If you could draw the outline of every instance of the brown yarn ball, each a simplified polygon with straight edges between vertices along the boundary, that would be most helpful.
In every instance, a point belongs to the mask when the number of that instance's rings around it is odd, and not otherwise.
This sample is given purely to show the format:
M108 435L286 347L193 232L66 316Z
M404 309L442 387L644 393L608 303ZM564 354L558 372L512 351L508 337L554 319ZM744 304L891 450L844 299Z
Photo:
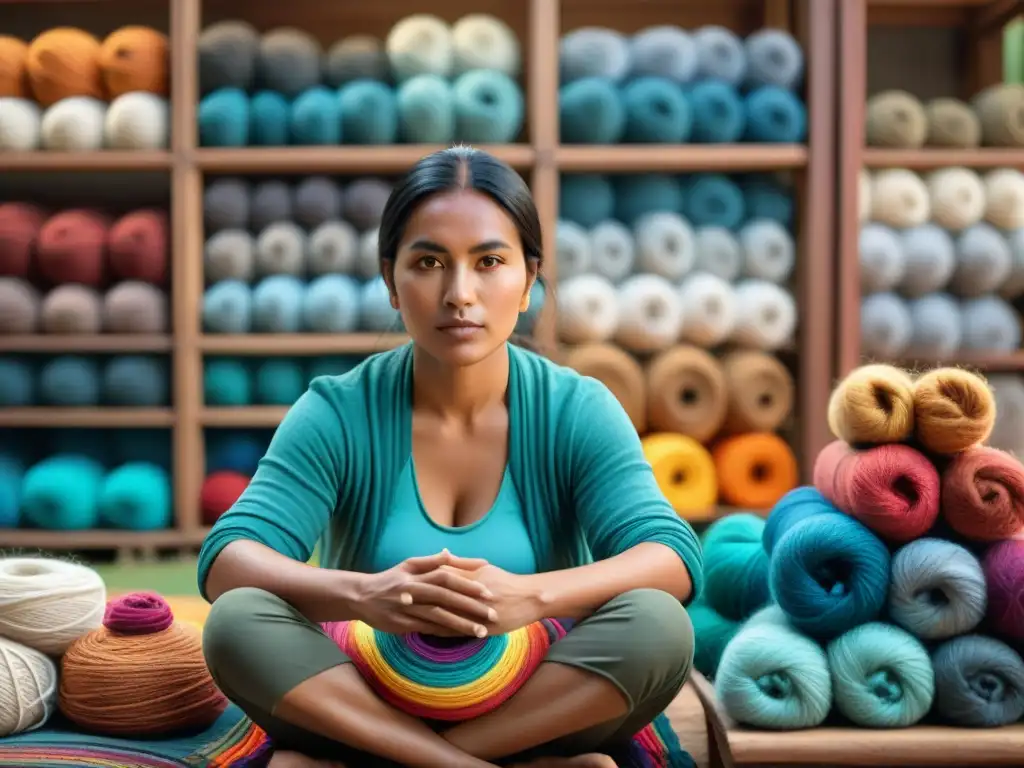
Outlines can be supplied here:
M833 389L828 406L828 424L834 436L852 445L872 445L901 442L912 436L914 424L913 380L907 372L894 366L882 364L869 364L853 370Z
M103 41L98 56L99 66L108 97L112 100L126 93L139 91L152 93L165 97L169 96L169 72L168 39L166 35L152 28L141 26L127 26L114 31Z
M944 367L931 370L919 377L915 383L913 392L915 436L920 445L930 452L941 455L954 455L985 441L993 431L996 415L996 405L994 395L986 380L978 374L952 367Z
M928 123L924 108L920 100L910 92L899 90L890 90L871 96L866 105L866 141L869 146L896 148L918 148L923 146L927 137Z
M928 125L928 134L927 145L934 147L957 148L975 148L981 144L982 129L980 119L967 103L955 98L942 97L931 100L926 104L925 109Z
M29 90L26 72L26 63L28 52L28 45L20 39L7 35L0 35L0 97L26 98L29 94Z
M84 30L70 27L56 27L38 35L29 45L26 63L28 81L33 95L41 107L46 108L63 99L74 96L86 96L103 100L105 96L98 59L101 44L97 38Z
M982 90L972 99L972 105L979 118L982 129L982 141L985 146L1006 147L1017 147L1024 146L1024 84L1006 83L993 85Z

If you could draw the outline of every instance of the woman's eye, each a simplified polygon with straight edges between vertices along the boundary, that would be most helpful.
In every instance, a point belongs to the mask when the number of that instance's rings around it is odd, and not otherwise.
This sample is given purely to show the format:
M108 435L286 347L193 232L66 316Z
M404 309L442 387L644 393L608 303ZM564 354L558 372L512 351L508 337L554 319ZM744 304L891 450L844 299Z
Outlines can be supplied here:
M482 260L483 266L486 268L491 268L495 267L499 265L500 261L497 257L491 256L485 256Z
M439 262L435 257L429 256L425 256L421 261L421 265L426 268L430 269L439 264Z

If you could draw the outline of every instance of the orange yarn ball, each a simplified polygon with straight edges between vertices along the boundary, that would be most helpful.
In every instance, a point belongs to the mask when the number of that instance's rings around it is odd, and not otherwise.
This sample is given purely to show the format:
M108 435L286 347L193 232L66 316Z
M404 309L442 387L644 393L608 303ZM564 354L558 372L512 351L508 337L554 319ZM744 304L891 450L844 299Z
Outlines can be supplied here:
M12 36L0 35L0 97L24 98L28 96L28 86L26 74L26 61L28 53L28 45L23 41Z
M994 395L986 380L978 375L958 368L938 368L919 376L913 391L915 432L918 442L927 450L939 455L954 455L983 442L990 436L995 424L996 406Z
M99 66L108 97L112 100L126 93L140 91L152 93L166 97L169 92L169 78L168 39L166 35L152 28L140 26L126 26L111 33L103 42L98 55Z
M721 497L726 504L751 510L766 510L771 508L788 492L797 486L799 479L798 465L792 450L782 438L773 433L752 432L724 438L713 447L712 452Z
M905 441L913 432L914 418L913 381L908 373L891 365L872 364L859 367L851 372L836 386L831 395L828 408L828 424L835 437L852 445L871 445Z
M58 27L39 34L29 45L26 60L27 77L32 93L41 107L46 108L63 99L74 96L87 96L103 100L105 96L98 60L101 44L97 38L84 30L68 27Z

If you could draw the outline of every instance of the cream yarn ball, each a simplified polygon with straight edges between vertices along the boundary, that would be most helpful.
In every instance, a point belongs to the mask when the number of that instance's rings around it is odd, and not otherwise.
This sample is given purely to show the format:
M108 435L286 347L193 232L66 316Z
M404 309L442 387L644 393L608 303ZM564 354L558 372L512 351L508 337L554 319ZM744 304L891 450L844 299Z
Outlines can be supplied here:
M106 587L101 577L94 570L78 564L48 558L9 558L0 560L0 636L52 656L59 656L78 638L101 626L107 601Z
M55 709L58 690L58 671L55 661L42 653L0 636L0 738L6 737L36 729L46 723Z

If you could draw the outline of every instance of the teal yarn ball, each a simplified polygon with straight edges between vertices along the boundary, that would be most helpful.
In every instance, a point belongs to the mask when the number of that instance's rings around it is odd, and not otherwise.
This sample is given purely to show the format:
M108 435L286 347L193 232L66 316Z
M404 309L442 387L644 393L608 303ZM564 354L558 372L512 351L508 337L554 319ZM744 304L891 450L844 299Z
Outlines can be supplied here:
M562 174L560 178L559 201L559 217L589 229L604 221L615 217L616 195L612 181L608 176L596 174Z
M291 106L288 100L280 93L264 90L253 95L250 101L249 118L250 122L249 133L249 145L254 146L284 146L290 143L290 124Z
M714 684L717 697L730 717L741 724L770 730L792 730L815 727L823 723L830 711L833 703L832 683L826 653L819 644L794 629L777 606L769 606L756 614L741 628L722 654Z
M503 73L492 70L477 69L468 71L456 78L452 86L456 126L456 139L462 142L482 144L502 144L514 142L523 128L525 106L523 94L516 82Z
M223 280L208 287L203 296L201 314L203 327L206 332L240 334L250 332L252 323L252 290L248 284L240 280Z
M651 76L643 76L629 81L622 89L622 100L626 116L622 139L623 143L684 143L690 138L693 120L692 107L679 86L666 78Z
M21 511L24 519L31 527L53 530L87 530L95 527L98 521L98 502L100 489L104 478L104 467L97 462L85 457L65 454L45 459L32 466L24 475L21 492Z
M745 198L745 205L748 217L752 219L769 219L780 223L788 228L793 225L795 216L795 204L794 193L780 182L765 174L752 174L739 183Z
M691 139L694 143L736 143L742 138L745 128L746 114L743 102L736 88L724 82L713 80L705 80L692 86L687 95L690 102L693 119Z
M103 480L98 496L99 523L107 527L118 529L141 531L164 530L172 524L173 516L171 483L167 472L157 465L144 462L129 462L111 470Z
M330 146L340 144L344 137L342 127L342 110L337 92L322 86L315 86L300 93L292 102L289 123L289 130L292 144L304 146Z
M398 133L399 120L395 93L390 86L375 80L363 79L349 82L339 90L338 97L341 111L342 133L345 144L362 145L385 145L395 143Z
M396 101L399 140L406 143L445 144L451 143L455 136L455 115L453 95L451 85L445 78L432 74L420 74L405 81L397 88Z
M741 628L741 623L727 619L700 599L688 608L688 614L694 629L695 643L694 667L709 679L714 679L725 648Z
M676 178L667 174L651 173L649 174L624 174L616 177L613 183L615 202L614 217L628 226L632 226L642 217L650 213L659 212L682 213L684 206L684 197L682 187Z
M206 406L234 407L251 405L253 401L252 388L252 379L247 364L241 360L233 359L215 359L204 362L204 402Z
M35 397L35 375L32 364L25 360L10 358L0 360L0 407L23 407L32 405Z
M735 621L742 621L769 603L771 597L768 581L770 561L762 546L762 536L766 521L752 513L735 513L719 519L709 527L702 540L705 582L704 599L722 616Z
M284 359L269 359L260 362L256 367L254 379L255 400L259 405L288 406L294 404L307 388L308 381L301 363L297 361Z
M251 120L250 113L250 100L245 91L237 88L223 88L214 91L202 98L197 108L198 134L199 145L203 147L243 147L249 145Z
M99 405L101 401L101 368L98 361L91 357L75 355L60 355L46 362L40 369L38 381L39 399L41 404L69 407L82 407Z
M759 87L747 94L745 101L746 121L745 140L751 142L776 143L799 143L806 139L808 123L806 107L797 95L786 89L775 86L768 85Z
M626 113L617 85L607 78L597 77L588 77L563 85L559 94L559 125L561 142L567 144L615 144L621 139L626 120Z
M743 194L738 184L726 175L714 173L696 175L688 184L685 214L694 226L718 226L733 230L737 229L746 218L745 201Z
M790 529L804 519L825 513L838 513L838 509L833 505L814 486L801 486L786 493L774 506L767 517L762 539L762 543L766 552L771 555L778 540Z
M935 679L928 650L917 638L896 626L880 622L870 622L854 628L834 639L827 645L827 655L831 672L833 693L837 710L857 726L872 728L903 728L916 724L929 712L935 696Z
M807 518L793 525L776 543L771 558L770 585L773 596L796 629L818 639L829 639L878 617L885 605L888 594L890 570L890 552L883 542L857 520L840 513L826 513Z
M0 528L13 528L18 526L21 517L20 508L21 491L25 469L23 464L12 455L0 454Z

